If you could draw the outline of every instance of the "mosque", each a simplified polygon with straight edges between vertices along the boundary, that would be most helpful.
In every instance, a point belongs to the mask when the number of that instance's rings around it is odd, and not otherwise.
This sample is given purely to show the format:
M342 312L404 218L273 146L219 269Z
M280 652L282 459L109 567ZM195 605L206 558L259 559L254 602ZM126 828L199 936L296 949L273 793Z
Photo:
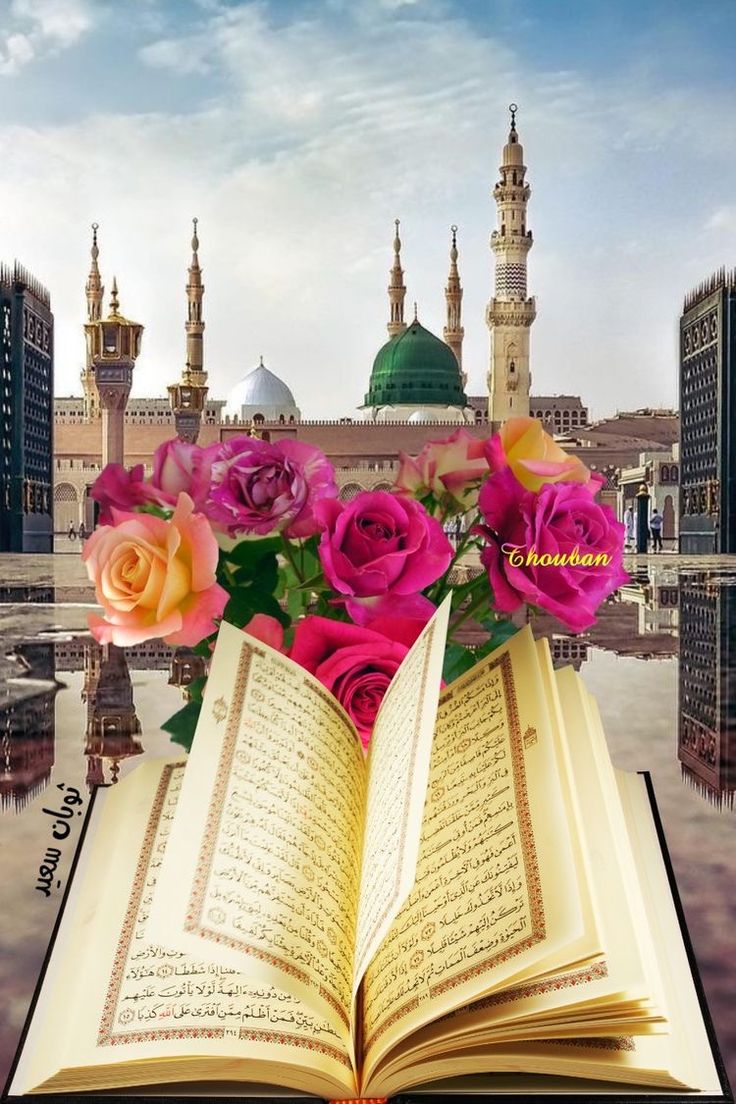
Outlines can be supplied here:
M445 288L446 321L441 338L424 327L417 316L405 321L406 289L401 261L400 223L396 220L388 292L388 339L377 351L358 416L331 420L304 420L291 388L261 360L224 399L211 399L204 361L203 284L196 219L187 281L186 360L181 379L168 387L168 398L129 399L129 393L142 327L121 315L116 285L109 315L103 319L103 294L96 224L93 229L90 272L87 281L86 363L81 375L82 396L55 399L54 482L55 531L62 532L82 522L90 529L94 515L89 490L103 464L113 459L149 467L155 447L175 434L204 445L248 432L265 438L300 437L323 450L335 467L341 495L346 500L365 489L390 488L395 476L399 449L415 455L427 440L447 435L462 424L475 436L484 437L509 416L531 414L539 418L606 478L608 492L615 501L614 476L619 467L636 463L642 450L667 448L676 437L676 416L648 411L626 416L626 426L616 427L616 418L592 428L579 396L530 397L530 330L536 315L535 299L527 291L527 257L534 241L526 220L530 191L516 121L516 105L510 105L510 127L493 195L497 210L497 225L490 238L495 265L495 286L486 310L490 348L487 395L467 396L463 361L462 288L458 265L457 227L451 227L448 276Z

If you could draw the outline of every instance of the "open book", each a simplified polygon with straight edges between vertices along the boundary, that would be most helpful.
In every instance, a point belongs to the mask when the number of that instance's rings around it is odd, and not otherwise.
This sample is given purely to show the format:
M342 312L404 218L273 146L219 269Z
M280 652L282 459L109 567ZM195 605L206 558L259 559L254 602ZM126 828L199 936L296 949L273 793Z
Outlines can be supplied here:
M97 797L89 831L12 1084L11 1094L86 1090L188 1082L276 1085L328 1098L391 1095L415 1086L473 1074L511 1075L522 1089L531 1074L586 1079L610 1094L613 1085L720 1095L719 1080L690 971L643 780L613 770L595 704L572 669L553 672L548 646L525 629L445 690L440 685L448 611L445 603L411 650L385 696L366 762L353 724L334 699L304 669L228 624L220 629L197 733L188 762L149 761Z

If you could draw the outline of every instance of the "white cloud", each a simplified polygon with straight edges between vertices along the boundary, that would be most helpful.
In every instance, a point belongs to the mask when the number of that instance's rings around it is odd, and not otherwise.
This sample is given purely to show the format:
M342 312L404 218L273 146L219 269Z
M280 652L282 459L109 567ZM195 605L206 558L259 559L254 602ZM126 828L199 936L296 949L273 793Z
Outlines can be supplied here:
M287 380L308 416L349 414L365 390L373 356L385 337L386 292L394 216L401 217L408 314L416 298L422 319L436 334L442 331L449 224L457 221L464 288L465 360L475 392L484 387L489 344L483 309L492 287L492 256L487 244L496 214L491 195L507 124L506 105L516 99L533 194L528 220L537 240L529 258L530 291L538 296L538 318L532 332L532 367L536 392L580 392L597 412L674 398L674 323L683 290L721 261L718 242L702 240L703 211L726 208L717 181L733 179L733 156L723 143L707 182L717 192L690 194L690 164L711 140L702 130L702 112L715 119L734 108L728 97L688 103L686 90L646 95L622 74L614 81L585 82L577 72L533 70L505 43L484 36L462 20L423 14L423 5L388 15L376 2L359 6L359 26L349 4L335 17L323 6L288 22L274 22L265 3L208 11L201 28L176 39L169 35L145 46L141 57L152 68L217 74L217 96L204 78L202 108L184 114L94 116L66 126L0 129L0 240L51 287L57 322L57 391L78 390L90 221L100 221L101 265L107 286L117 274L123 310L147 325L133 393L160 395L181 370L184 348L184 290L191 214L199 216L205 278L206 358L213 395L220 396L264 354L268 365Z
M13 29L0 38L0 75L11 76L39 56L68 48L77 42L93 25L92 9L87 0L11 0L9 14Z

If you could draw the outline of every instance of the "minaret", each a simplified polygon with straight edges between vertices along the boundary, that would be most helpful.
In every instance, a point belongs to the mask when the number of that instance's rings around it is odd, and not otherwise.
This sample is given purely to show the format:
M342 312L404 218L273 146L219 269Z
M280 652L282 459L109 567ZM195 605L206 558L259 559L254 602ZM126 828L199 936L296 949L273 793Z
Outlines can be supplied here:
M84 753L87 758L87 783L90 790L95 785L106 785L117 781L121 760L142 754L143 748L137 737L141 734L141 726L136 713L131 679L124 650L114 645L100 645L93 641L84 645L84 683L81 697L87 706Z
M452 350L457 360L461 375L463 390L467 383L467 373L462 371L462 345L464 334L464 329L461 323L461 308L463 294L457 264L458 255L457 244L457 225L452 225L451 231L450 268L445 293L447 313L447 323L443 330L443 337L446 343Z
M133 368L140 351L143 326L127 319L120 314L117 283L114 278L108 319L91 321L85 324L88 357L93 371L102 415L102 466L112 462L124 464L124 414L132 383Z
M403 272L400 259L401 243L399 235L400 220L395 219L395 236L393 244L394 254L394 261L390 273L390 280L388 291L390 306L390 319L387 325L389 337L393 337L405 331L407 327L404 321L404 299L407 292L403 282Z
M519 141L516 126L516 104L510 104L511 126L500 169L501 177L493 192L498 211L498 227L491 235L491 248L495 256L495 294L488 304L486 318L490 332L489 421L496 426L510 416L528 416L531 379L529 363L529 331L536 315L535 299L527 296L527 255L533 243L531 231L527 230L526 214L530 188L525 182L526 167L523 162L523 148Z
M92 226L93 235L91 251L91 265L85 288L87 303L87 322L96 322L101 319L104 290L101 279L98 263L99 250L97 239L98 223L94 222ZM81 374L81 379L83 391L84 413L85 421L91 421L100 416L99 398L90 357L88 349L85 366Z
M192 260L188 270L188 282L186 287L188 306L186 328L186 363L180 383L168 386L171 407L174 414L177 435L182 439L193 443L197 440L208 390L206 373L203 366L203 332L205 327L202 311L204 289L198 255L199 241L197 233L198 220L193 218Z

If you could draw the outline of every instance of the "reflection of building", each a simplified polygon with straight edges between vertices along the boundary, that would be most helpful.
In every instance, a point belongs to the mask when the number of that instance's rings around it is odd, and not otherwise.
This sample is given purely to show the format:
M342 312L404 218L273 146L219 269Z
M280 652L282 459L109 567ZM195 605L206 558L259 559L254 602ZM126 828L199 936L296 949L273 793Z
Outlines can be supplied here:
M54 710L55 697L59 687L54 674L53 645L36 643L19 647L16 658L22 663L24 670L19 673L17 665L9 666L2 673L4 692L0 713L0 810L10 809L19 813L26 804L45 789L49 782L54 760L55 715Z
M85 753L88 758L87 779L88 786L111 784L117 781L120 761L139 754L144 750L136 737L142 732L135 710L131 680L124 650L113 645L100 645L91 640L85 643L85 676L82 699L88 705L85 735Z
M736 585L709 583L705 574L680 580L680 635L678 758L682 764L684 775L706 795L721 803L725 796L731 805L736 785L736 638L733 633L736 622Z
M680 512L680 550L684 553L736 553L736 435L733 431L736 417L736 270L727 273L722 269L686 297L680 323L681 489Z
M53 543L52 495L53 421L53 320L48 292L24 269L17 264L12 268L0 266L0 551L23 552L51 552Z
M579 637L572 637L553 633L549 640L553 663L555 667L570 665L579 672L583 664L588 658L588 643Z
M185 690L193 681L204 676L206 669L206 660L189 647L182 646L176 648L171 658L169 685L177 686Z

